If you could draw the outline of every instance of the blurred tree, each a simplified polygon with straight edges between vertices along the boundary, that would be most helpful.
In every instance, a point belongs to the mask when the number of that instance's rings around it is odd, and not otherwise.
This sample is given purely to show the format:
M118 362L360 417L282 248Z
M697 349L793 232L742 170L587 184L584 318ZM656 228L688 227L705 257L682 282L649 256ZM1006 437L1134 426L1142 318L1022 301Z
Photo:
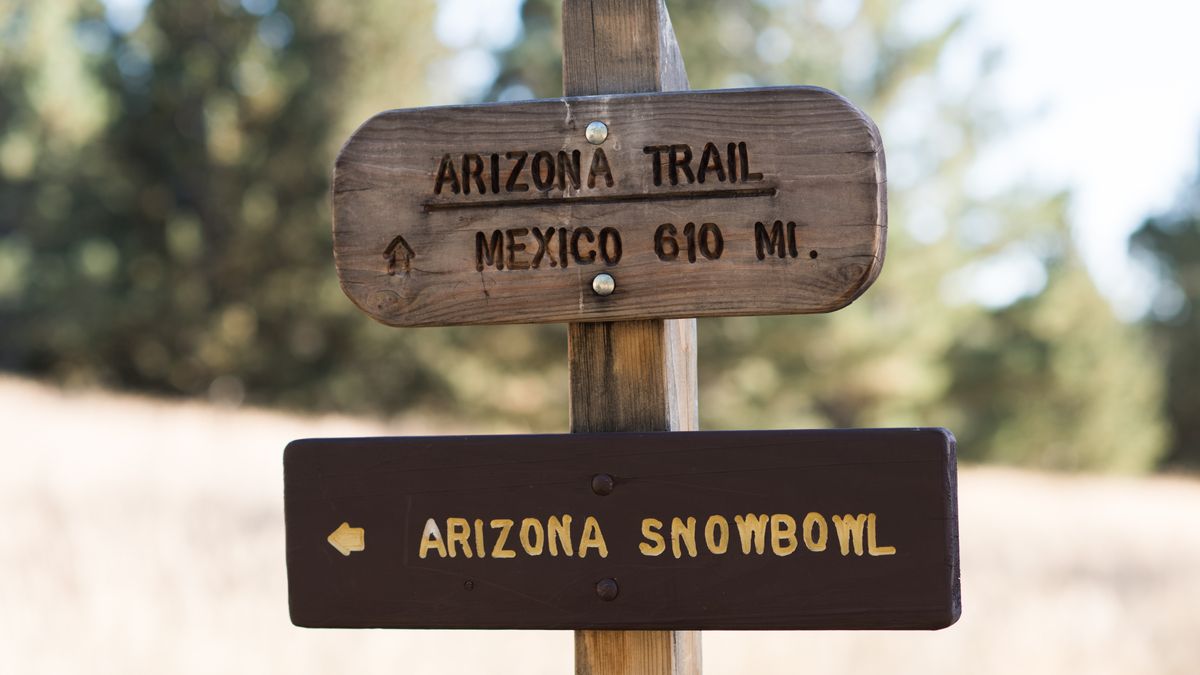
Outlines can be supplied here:
M1108 304L1097 292L1081 261L1072 255L1052 264L1046 290L973 322L970 328L947 353L947 364L953 374L946 396L950 414L959 418L954 431L988 449L987 460L1060 469L1103 469L1131 472L1150 469L1164 444L1165 429L1157 414L1162 386L1159 364L1138 327L1117 323Z
M0 66L0 171L0 361L6 368L49 374L68 382L91 382L239 401L248 390L252 400L330 408L389 411L449 396L437 371L412 359L394 358L403 337L364 321L338 290L330 259L328 179L333 154L346 135L392 90L391 103L423 104L426 65L441 52L429 33L435 4L423 1L399 14L383 0L352 5L329 0L224 0L213 2L154 0L137 26L113 26L98 2L7 2Z
M1193 183L1182 192L1173 210L1146 220L1132 238L1132 250L1144 258L1159 275L1159 285L1151 311L1146 319L1166 362L1167 413L1171 428L1170 448L1167 457L1168 463L1195 468L1200 466L1200 308L1197 304L1200 299L1200 172Z
M879 124L888 150L890 194L889 260L876 284L851 307L828 316L707 319L700 323L701 412L704 426L725 428L944 424L957 432L963 458L1062 468L1144 470L1153 466L1162 448L1159 377L1140 333L1116 321L1076 258L1065 217L1066 197L1026 187L979 186L974 174L981 153L1002 141L1007 124L988 97L988 79L998 55L974 48L969 15L917 20L915 3L901 0L724 3L713 0L676 0L669 5L693 89L804 83L834 88L865 108ZM560 95L559 0L525 0L525 37L506 54L492 95L503 98L528 91L542 97Z

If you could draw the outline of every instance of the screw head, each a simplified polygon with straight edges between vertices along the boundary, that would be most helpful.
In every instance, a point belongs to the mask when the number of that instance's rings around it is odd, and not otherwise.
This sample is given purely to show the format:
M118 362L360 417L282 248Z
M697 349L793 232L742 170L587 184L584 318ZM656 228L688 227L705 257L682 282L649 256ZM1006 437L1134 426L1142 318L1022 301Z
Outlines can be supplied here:
M605 578L596 583L596 593L600 599L607 602L616 599L619 593L619 589L616 581L611 578Z
M595 276L592 281L592 287L594 292L600 296L607 296L612 294L615 290L615 279L610 275L606 273L600 273Z
M585 136L588 142L594 145L599 145L605 142L608 136L608 127L604 122L598 121L591 121L585 129Z
M608 474L601 473L593 476L591 486L594 493L599 496L606 496L612 493L615 486L615 482L612 476Z

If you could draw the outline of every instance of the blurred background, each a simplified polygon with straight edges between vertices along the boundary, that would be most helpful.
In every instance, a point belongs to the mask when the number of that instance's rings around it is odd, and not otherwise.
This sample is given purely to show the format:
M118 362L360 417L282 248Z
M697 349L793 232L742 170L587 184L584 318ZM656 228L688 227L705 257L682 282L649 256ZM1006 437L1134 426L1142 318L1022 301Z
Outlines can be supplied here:
M289 626L283 581L280 452L287 440L308 435L560 431L567 430L565 326L390 329L365 318L340 292L331 260L329 178L338 147L367 116L388 108L561 96L560 2L544 0L0 0L0 462L0 525L0 642L22 672L480 672L505 653L527 672L571 672L570 634L304 631ZM1200 655L1200 480L1200 86L1193 47L1200 6L1168 0L1145 0L1132 7L1026 0L669 0L692 89L809 83L837 90L864 108L879 125L888 152L890 219L887 263L872 289L848 308L830 315L700 320L701 427L723 429L941 425L955 431L962 462L964 619L937 634L705 634L707 672L793 672L798 653L818 672L1194 672Z

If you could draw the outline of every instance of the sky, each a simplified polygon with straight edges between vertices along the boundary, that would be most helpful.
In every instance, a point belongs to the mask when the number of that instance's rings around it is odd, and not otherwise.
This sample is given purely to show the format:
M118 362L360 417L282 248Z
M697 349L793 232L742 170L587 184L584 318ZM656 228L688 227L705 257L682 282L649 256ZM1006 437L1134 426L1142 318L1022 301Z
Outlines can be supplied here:
M1195 55L1196 28L1200 25L1200 2L1189 0L1141 0L1135 4L1099 0L1008 0L970 3L978 13L975 30L1003 46L1005 53L998 81L1001 98L1012 114L1035 117L1000 148L993 148L984 160L983 177L996 181L1030 179L1043 185L1071 188L1074 235L1083 252L1094 280L1123 318L1132 318L1147 309L1149 275L1139 270L1129 261L1127 237L1147 216L1169 209L1200 163L1200 60ZM941 5L964 4L955 0L941 0Z

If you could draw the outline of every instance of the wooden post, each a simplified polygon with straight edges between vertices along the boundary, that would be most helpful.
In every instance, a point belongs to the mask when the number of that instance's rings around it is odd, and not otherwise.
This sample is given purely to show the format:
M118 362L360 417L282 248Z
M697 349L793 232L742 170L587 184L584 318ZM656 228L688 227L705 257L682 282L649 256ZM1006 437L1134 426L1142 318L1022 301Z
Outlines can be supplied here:
M690 430L698 429L695 319L570 324L568 340L570 384L570 426L573 433L592 432ZM687 90L689 85L664 0L564 0L562 25L564 95L569 96ZM695 631L619 631L579 630L575 636L576 670L577 675L655 674L698 675L701 671L700 634Z

